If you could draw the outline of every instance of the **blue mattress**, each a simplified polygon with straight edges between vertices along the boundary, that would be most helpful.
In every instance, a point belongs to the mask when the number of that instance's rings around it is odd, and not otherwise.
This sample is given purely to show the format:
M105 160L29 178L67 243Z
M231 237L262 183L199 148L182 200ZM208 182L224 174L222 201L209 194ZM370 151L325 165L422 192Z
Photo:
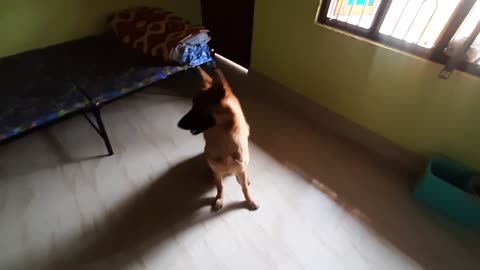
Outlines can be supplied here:
M0 140L16 135L26 130L71 113L87 109L93 104L102 104L149 85L170 75L193 66L199 65L212 61L208 45L195 52L200 58L192 57L192 65L166 65L151 59L147 59L130 51L108 35L101 35L77 40L0 59Z
M33 51L16 56L0 59L0 140L19 134L26 130L63 116L70 113L84 109L89 104L89 100L79 91L74 83L65 79L65 75L55 56L47 52Z

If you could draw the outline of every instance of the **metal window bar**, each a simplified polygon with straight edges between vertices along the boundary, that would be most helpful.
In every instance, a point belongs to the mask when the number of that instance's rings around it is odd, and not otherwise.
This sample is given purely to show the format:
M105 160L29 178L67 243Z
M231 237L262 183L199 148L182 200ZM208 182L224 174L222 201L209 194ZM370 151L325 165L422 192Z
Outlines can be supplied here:
M465 61L465 57L467 52L470 48L470 47L478 36L480 35L480 21L479 21L476 26L475 28L470 35L465 41L462 45L462 47L453 55L450 58L445 66L440 73L439 76L444 79L448 79L453 71L455 69L463 62Z
M432 20L432 18L433 18L435 14L438 9L438 2L439 1L435 0L435 7L432 13L424 27L421 34L417 40L416 43L417 44L419 43L425 33L425 32L428 27L428 26Z
M353 10L357 2L357 0L353 0L352 5L348 14L346 22L349 22L350 21L350 17ZM364 0L367 2L368 2L368 0ZM345 0L347 1L349 0Z
M413 30L420 31L419 36L415 41L410 42L420 46L420 42L424 36L439 8L438 0L422 0L418 7L412 7L413 1L407 0L402 6L398 16L393 23L394 25L390 33L385 35L396 39L405 41L407 37L411 34ZM352 14L356 5L360 1L356 0L347 1L349 0L336 1L329 1L328 7L331 19L359 27L365 17L365 13L367 6L371 3L369 0L365 0L359 17L352 21ZM391 6L392 0L384 0L379 2L373 14L375 14L371 26L370 36L377 35L380 28ZM434 5L424 26L421 29L418 25L424 21L420 19L420 14L424 15L428 12L425 5L430 1L434 1ZM400 26L401 22L407 20L409 24L403 36L399 37L394 36ZM342 14L345 13L346 3L352 3L347 15L342 17ZM412 19L406 19L410 16L411 12L415 13Z
M426 0L423 0L420 6L417 10L414 17L411 22L405 34L402 39L403 40L405 40L406 37L410 31L418 16L418 15L422 9L424 5L426 2ZM428 28L428 25L427 26Z
M402 18L406 9L409 4L411 0L408 0L405 4L396 22L394 27L393 28L392 33L388 36L392 36L396 29L397 29L398 25Z
M381 6L383 2L389 2L393 0L329 0L323 0L319 13L319 17L318 18L319 22L323 23L335 21L366 29L370 28L373 23L380 6ZM366 18L368 9L369 5L373 9L369 12L372 18L370 26L365 27L361 25Z
M338 20L339 16L340 16L343 9L346 1L349 1L347 0L340 0L342 1L341 4L340 8L337 15L335 19ZM335 5L334 11L335 13L336 7ZM336 5L338 4L337 2Z
M335 15L335 9L338 3L338 0L332 0L332 2L331 0L329 4L328 2L328 9L326 15L328 17L333 18ZM329 1L325 0L323 0L327 2ZM320 10L321 12L323 11L321 10Z
M448 24L445 29L440 35L435 43L435 47L433 51L434 56L433 60L440 61L444 62L445 57L443 53L444 49L447 48L450 42L461 25L475 4L477 0L463 0L457 7L453 13Z
M421 29L418 25L414 28L419 34L418 38L409 42L405 42L404 40L380 33L380 29L394 0L379 0L374 4L373 19L370 28L366 29L360 26L367 7L362 7L362 14L357 24L345 21L340 16L344 10L346 0L323 0L318 15L318 22L326 24L385 44L443 64L447 63L449 59L444 53L444 49L448 47L449 43L476 2L478 0L461 0L458 4L435 41L430 41L431 48L424 47L420 44L435 17L440 9L439 2L435 0L434 5L428 7L432 9L429 19L424 20L425 12L420 11L420 14L416 14L418 24L422 20L425 24ZM480 75L480 67L473 70L464 63L457 65L457 69ZM409 32L413 31L409 24L409 29L404 37L408 37ZM409 0L406 5L402 8L403 13L408 6ZM395 22L396 25L403 16L402 14ZM422 4L418 9L425 8ZM370 0L366 0L366 6ZM411 21L415 24L415 18Z
M373 36L378 35L381 26L391 5L393 0L381 0L377 10L375 12L375 16L370 29L370 35Z
M360 18L359 19L357 24L355 25L358 26L359 26L359 25L361 22L363 18L364 14L364 13L369 2L369 0L366 0L363 6Z

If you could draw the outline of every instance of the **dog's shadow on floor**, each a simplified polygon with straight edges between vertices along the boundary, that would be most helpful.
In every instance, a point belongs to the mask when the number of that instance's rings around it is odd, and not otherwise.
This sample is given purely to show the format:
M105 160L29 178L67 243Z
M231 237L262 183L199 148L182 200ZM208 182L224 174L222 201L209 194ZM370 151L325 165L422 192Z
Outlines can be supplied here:
M70 241L60 248L61 252L55 254L50 261L55 265L50 265L45 269L113 269L112 262L115 261L114 269L128 269L129 265L141 262L141 256L162 243L175 232L179 233L189 227L232 210L243 209L247 207L243 201L227 205L218 212L209 212L213 197L207 197L206 193L214 188L212 177L202 154L186 160L172 168L141 191L113 210L105 220L90 230ZM202 210L200 215L199 209L208 207L208 211Z

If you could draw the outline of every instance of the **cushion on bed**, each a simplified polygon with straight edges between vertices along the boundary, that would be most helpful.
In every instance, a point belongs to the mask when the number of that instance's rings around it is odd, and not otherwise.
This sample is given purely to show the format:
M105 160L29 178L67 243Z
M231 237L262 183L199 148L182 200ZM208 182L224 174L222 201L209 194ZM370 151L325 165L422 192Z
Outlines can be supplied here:
M159 8L141 7L137 7L120 11L114 14L110 21L110 25L116 37L124 44L130 48L147 56L159 59L166 63L171 63L175 61L171 58L171 54L178 45L191 37L201 33L207 34L210 32L202 26L194 26L185 19L170 12Z

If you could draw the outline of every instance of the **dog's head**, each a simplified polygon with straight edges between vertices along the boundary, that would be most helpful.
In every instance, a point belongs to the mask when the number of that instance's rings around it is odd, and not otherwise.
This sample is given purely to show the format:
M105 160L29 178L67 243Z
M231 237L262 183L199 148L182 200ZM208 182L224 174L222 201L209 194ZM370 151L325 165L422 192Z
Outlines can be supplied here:
M179 128L190 131L194 135L200 134L208 129L213 127L217 124L213 113L221 106L222 101L231 91L229 86L223 74L219 69L215 69L215 72L213 78L208 75L202 68L198 67L204 83L203 89L193 98L193 105L190 111L182 117L178 124Z

